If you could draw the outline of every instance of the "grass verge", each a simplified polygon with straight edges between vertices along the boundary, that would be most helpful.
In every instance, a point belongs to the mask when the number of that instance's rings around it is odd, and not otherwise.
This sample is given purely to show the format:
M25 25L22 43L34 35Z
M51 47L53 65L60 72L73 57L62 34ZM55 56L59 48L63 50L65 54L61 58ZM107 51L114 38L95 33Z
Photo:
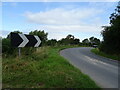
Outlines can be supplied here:
M103 52L99 51L99 49L97 48L93 49L90 51L96 54L97 55L98 55L109 58L111 59L120 61L120 56L116 55L113 55L107 54Z
M59 51L64 48L68 48L68 46L63 47L63 46L61 47L48 47L38 48L38 50L33 54L35 55L24 56L20 58L17 57L13 58L3 58L2 66L3 78L2 76L3 82L3 88L100 88L95 84L96 83L92 80L86 75L81 72L62 57L59 55Z

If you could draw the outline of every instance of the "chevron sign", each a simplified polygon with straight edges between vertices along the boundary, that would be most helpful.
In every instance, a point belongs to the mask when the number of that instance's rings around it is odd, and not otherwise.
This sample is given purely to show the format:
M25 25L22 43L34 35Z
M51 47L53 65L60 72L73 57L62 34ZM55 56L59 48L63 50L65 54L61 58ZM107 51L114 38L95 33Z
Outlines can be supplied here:
M14 47L39 47L41 43L41 41L39 37L34 35L28 35L15 33L11 33L11 37L10 35L11 39L11 45Z

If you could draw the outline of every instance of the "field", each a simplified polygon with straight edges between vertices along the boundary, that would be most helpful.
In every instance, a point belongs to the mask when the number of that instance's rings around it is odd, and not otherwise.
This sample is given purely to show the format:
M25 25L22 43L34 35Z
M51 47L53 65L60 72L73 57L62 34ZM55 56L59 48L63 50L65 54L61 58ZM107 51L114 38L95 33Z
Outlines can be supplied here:
M19 57L15 57L3 58L2 66L2 70L3 76L2 74L3 84L3 88L98 88L100 87L96 85L94 81L90 79L87 75L84 74L79 70L70 64L69 62L59 55L59 52L61 49L68 48L68 46L60 47L43 47L36 49L38 50L31 55L25 56L22 55L19 59Z

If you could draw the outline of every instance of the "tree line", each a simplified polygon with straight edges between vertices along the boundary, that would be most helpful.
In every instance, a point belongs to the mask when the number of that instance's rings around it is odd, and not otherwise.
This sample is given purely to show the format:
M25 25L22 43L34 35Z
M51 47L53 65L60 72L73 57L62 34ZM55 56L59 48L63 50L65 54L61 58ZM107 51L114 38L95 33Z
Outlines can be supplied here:
M95 44L98 45L100 44L100 40L94 37L91 37L88 39L81 40L83 41L81 43L79 38L75 38L75 36L70 34L69 33L66 37L59 40L55 39L48 40L48 33L43 30L35 30L30 32L29 31L29 35L35 35L39 36L42 42L41 44L41 48L43 46L54 46L52 47L56 46L69 45L76 45L83 46L81 45L87 46L91 46ZM8 56L12 54L14 54L16 57L16 51L17 53L18 49L11 46L10 39L10 32L7 36L7 37L2 39L2 52L4 56ZM28 55L32 53L32 52L36 50L36 48L32 47L24 47L26 48L22 48L22 52L24 55ZM14 31L14 33L18 33L23 34L22 32L18 31Z

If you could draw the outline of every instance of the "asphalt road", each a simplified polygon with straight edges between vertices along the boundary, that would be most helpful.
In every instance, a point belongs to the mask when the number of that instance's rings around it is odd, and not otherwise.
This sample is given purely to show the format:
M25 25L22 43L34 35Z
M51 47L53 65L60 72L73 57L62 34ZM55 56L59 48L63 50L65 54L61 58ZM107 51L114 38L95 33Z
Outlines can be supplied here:
M90 51L93 48L89 47L82 47L78 48L73 48L65 49L61 51L60 50L60 55L67 59L70 63L81 70L81 71L89 76L90 76L90 78L96 82L96 84L103 88L118 88L119 84L118 86L118 62L116 61L114 61L110 59L106 58L96 55Z

